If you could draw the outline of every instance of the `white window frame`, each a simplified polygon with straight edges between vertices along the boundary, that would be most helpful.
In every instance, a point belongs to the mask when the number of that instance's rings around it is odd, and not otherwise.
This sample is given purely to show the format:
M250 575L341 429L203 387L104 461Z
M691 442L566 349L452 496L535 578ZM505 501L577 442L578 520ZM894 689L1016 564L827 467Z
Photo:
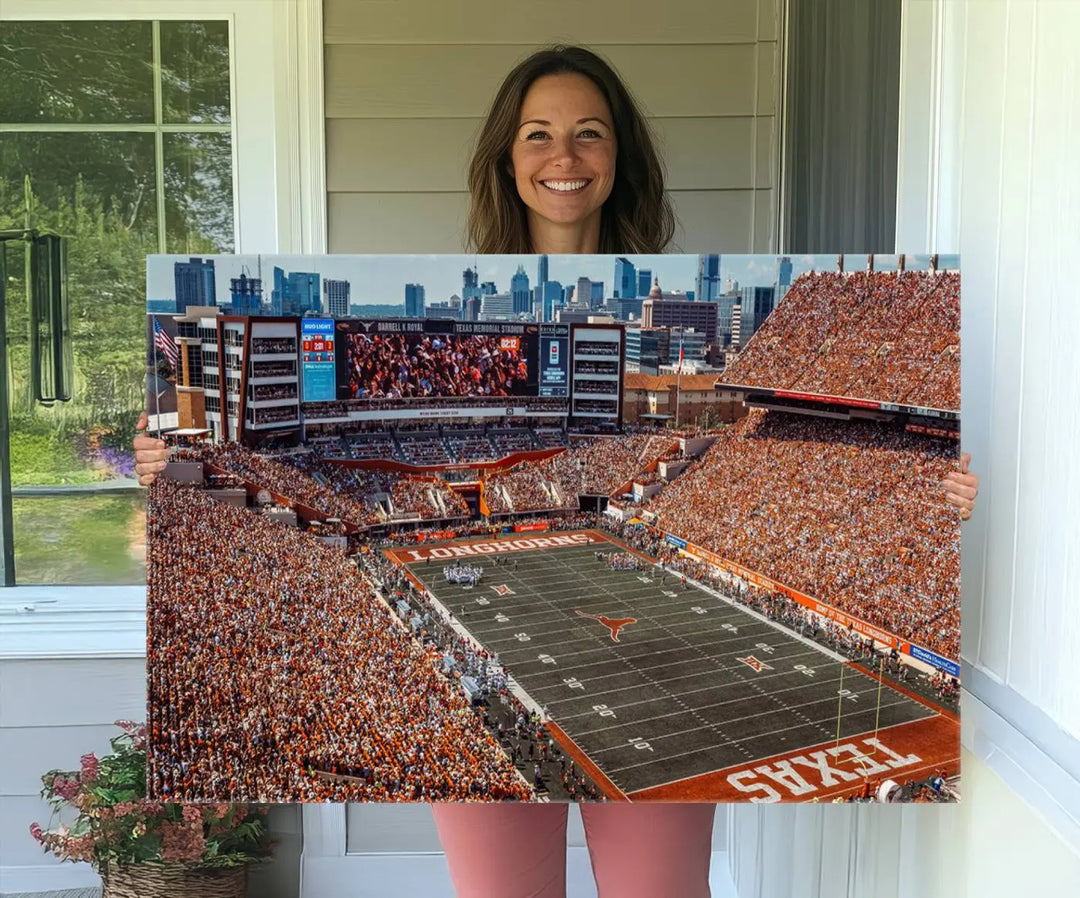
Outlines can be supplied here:
M962 139L963 73L955 48L963 46L967 23L964 6L940 0L903 0L896 246L897 252L960 252L962 165ZM1064 730L1047 713L972 660L962 648L961 743L1042 816L1072 846L1080 851L1080 741ZM968 607L972 607L975 591L981 589L986 561L986 505L990 498L984 498L963 533L963 589ZM990 403L973 401L964 413L964 448L976 459L990 460ZM981 492L986 496L992 484L984 483Z
M5 0L0 7L0 20L65 21L148 20L224 20L229 22L235 253L322 253L326 251L326 213L322 49L322 5L320 0L129 0L120 6L113 0ZM28 586L0 590L1 601L21 607L48 602L59 641L71 637L63 609L80 608L92 597L103 602L102 613L129 612L145 594L144 586L120 586L103 596L92 589L75 586ZM72 651L108 652L107 633L85 634L70 647ZM130 647L125 643L114 648L124 654ZM0 654L7 639L0 630Z

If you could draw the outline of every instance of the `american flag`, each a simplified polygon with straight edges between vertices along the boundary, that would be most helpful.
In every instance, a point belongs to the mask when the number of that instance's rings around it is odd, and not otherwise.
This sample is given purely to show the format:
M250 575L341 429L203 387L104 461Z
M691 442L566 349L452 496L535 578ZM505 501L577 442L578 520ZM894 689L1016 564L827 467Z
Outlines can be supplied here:
M154 342L156 347L165 357L173 369L176 370L179 360L179 356L177 347L175 343L164 330L161 326L157 318L153 318L154 336Z

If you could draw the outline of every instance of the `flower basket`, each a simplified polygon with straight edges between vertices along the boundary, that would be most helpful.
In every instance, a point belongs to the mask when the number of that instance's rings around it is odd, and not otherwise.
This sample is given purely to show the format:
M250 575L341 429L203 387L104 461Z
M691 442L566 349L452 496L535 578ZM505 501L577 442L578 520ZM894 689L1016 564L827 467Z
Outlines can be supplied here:
M30 834L46 851L61 860L90 863L102 876L104 898L244 898L248 866L270 859L274 847L265 824L266 806L253 807L244 803L168 803L146 798L146 726L128 721L117 721L124 734L110 740L113 752L101 758L91 754L82 756L80 771L52 770L42 776L42 796L53 808L53 823L60 814L71 821L49 831L36 822L30 825Z
M213 869L199 868L188 864L143 862L125 867L112 866L103 877L103 898L212 898L244 898L246 886L247 866L238 866Z

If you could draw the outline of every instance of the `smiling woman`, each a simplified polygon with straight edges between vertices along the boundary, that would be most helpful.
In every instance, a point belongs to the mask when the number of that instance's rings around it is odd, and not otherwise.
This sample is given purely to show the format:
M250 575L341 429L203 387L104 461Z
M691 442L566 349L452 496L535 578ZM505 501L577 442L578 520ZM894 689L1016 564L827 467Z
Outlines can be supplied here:
M557 47L536 52L518 65L503 82L486 117L468 173L470 197L467 236L470 247L481 253L557 252L654 253L664 252L674 235L674 216L664 188L664 173L644 116L615 71L597 55L581 47Z
M583 75L568 73L544 76L536 81L525 96L520 113L521 122L511 148L510 167L520 197L526 206L530 234L544 233L544 242L556 246L559 252L582 253L585 246L598 245L603 205L611 193L615 171L616 145L610 110L602 94L593 82Z

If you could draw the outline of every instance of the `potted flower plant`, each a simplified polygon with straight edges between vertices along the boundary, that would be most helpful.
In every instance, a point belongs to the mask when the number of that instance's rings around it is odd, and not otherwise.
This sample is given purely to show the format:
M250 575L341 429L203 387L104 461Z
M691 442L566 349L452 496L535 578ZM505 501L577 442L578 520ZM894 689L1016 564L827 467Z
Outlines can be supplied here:
M50 828L60 816L76 818L46 831L35 821L29 831L45 850L62 860L90 862L102 877L104 898L243 898L248 865L270 858L273 849L264 820L267 808L234 803L176 804L146 799L146 727L129 721L116 721L123 733L111 740L113 752L99 759L93 753L82 756L80 771L52 770L42 776L42 797L54 808Z

